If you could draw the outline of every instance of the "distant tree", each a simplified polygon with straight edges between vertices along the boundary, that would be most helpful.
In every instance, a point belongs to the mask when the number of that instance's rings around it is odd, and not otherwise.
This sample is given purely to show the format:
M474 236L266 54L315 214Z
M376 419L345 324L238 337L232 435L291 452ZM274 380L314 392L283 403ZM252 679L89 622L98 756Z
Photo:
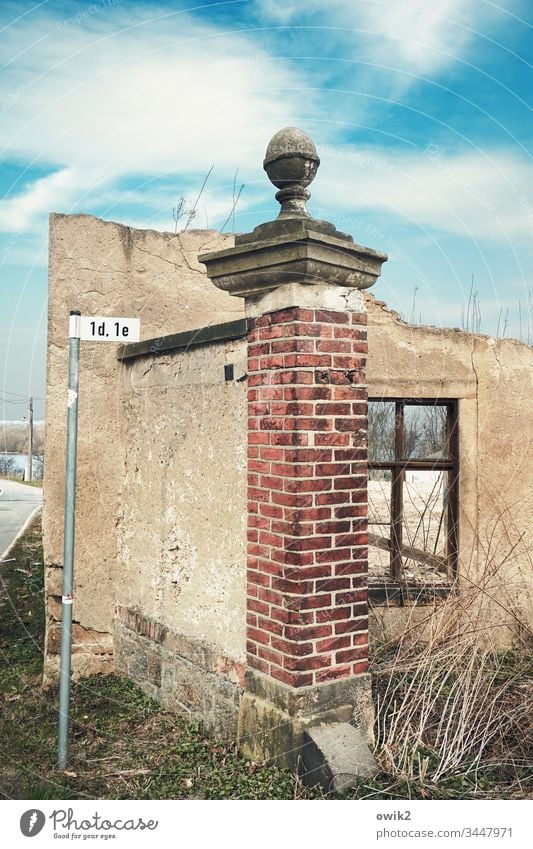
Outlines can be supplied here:
M43 476L44 468L44 454L34 454L32 462L32 473L34 478L38 480L42 480Z
M1 454L0 455L0 476L14 476L18 474L17 464L15 458Z

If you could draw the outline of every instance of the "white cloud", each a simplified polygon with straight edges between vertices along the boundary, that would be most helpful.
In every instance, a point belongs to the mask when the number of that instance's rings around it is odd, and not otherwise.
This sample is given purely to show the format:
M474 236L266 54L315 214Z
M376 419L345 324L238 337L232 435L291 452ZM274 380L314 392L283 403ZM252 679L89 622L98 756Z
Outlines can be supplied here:
M417 75L430 76L440 72L461 57L478 34L476 25L480 14L479 5L469 0L441 0L433 5L426 0L306 0L305 5L299 0L262 0L261 15L282 25L313 22L315 26L324 27L324 36L333 37L346 46L344 53L350 55L356 65L360 61L392 68L388 83L391 95L398 96L416 80ZM504 11L485 3L482 12L484 30ZM356 50L352 41L346 41L349 35L356 37ZM414 77L398 76L398 71L405 71Z
M506 241L516 239L524 244L533 234L533 212L528 216L528 207L523 194L523 187L531 183L531 164L518 156L502 151L470 152L451 154L435 145L429 145L423 153L362 148L329 148L321 151L323 161L314 193L315 204L347 212L362 210L376 210L405 219L409 227L431 228L473 239Z
M12 57L0 80L0 104L4 104L0 141L4 158L50 166L55 172L29 186L5 204L0 221L8 230L29 225L42 211L66 206L100 182L103 190L125 175L162 175L171 171L187 180L204 174L213 162L218 173L232 174L238 165L244 182L257 177L266 140L281 126L294 123L302 80L284 61L272 57L249 37L221 31L181 14L162 21L145 19L146 9L132 7L105 11L84 21L82 27L57 28L58 21L48 14L27 16L7 30Z

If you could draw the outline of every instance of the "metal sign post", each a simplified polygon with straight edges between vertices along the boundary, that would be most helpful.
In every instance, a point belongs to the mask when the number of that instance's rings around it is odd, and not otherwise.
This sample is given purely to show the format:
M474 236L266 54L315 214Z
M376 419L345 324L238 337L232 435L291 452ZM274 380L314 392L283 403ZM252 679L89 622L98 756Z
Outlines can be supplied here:
M71 675L74 546L75 536L75 515L77 452L80 339L89 341L130 342L140 341L140 319L81 316L80 311L74 310L70 312L69 339L66 470L62 604L59 695L58 750L58 769L65 769L67 765Z
M80 311L71 311L69 325L68 403L67 421L66 474L64 529L63 580L60 661L59 718L58 741L58 766L61 770L66 768L68 752L68 733L71 678L72 612L73 596L73 571L74 549L77 448L80 329Z

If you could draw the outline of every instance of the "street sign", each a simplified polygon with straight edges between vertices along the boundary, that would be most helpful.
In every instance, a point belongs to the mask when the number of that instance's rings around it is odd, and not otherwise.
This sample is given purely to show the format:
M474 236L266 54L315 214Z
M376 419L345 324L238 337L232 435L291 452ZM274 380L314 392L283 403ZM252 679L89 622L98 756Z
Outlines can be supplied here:
M71 310L69 321L69 337L67 421L66 471L64 527L62 609L61 628L58 737L58 768L66 769L68 754L68 732L70 717L71 670L73 612L75 516L77 456L79 371L80 355L80 340L129 343L140 341L140 318L132 318L96 316L81 316L79 311Z
M134 318L114 317L96 316L80 316L79 320L80 332L80 340L87 341L120 342L124 343L137 342L140 340L140 318Z

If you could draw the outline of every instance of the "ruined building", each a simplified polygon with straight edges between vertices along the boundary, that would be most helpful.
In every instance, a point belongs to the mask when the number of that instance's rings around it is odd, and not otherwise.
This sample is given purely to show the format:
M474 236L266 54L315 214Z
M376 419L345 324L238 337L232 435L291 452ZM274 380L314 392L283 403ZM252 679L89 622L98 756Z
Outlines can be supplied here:
M51 215L44 533L47 612L45 680L56 679L60 636L68 323L69 309L88 315L140 316L143 341L121 347L84 342L81 347L73 669L76 676L117 669L167 705L202 719L210 730L225 738L239 735L243 749L257 759L282 753L292 766L305 736L314 728L345 728L346 722L371 736L372 716L368 667L372 641L424 621L445 596L484 583L492 601L484 610L492 640L509 645L520 622L530 616L530 554L533 542L532 350L520 342L407 324L366 291L378 279L385 256L358 244L326 222L309 217L304 204L319 161L313 143L300 131L282 131L270 142L265 165L282 207L278 219L239 236L196 230L175 234L133 229L85 215Z

